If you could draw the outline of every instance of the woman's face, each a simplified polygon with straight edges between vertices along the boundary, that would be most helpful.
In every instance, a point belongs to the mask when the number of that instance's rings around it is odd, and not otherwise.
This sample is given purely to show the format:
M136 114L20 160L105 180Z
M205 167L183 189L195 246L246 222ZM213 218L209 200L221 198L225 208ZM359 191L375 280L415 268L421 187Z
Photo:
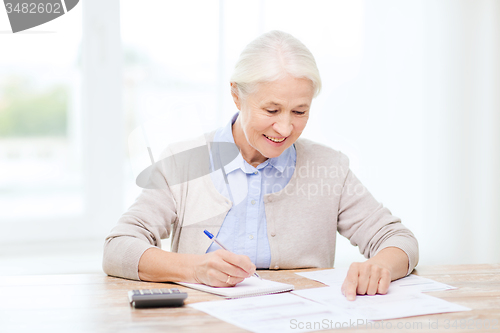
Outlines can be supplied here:
M298 139L305 127L309 116L309 112L314 92L311 80L302 78L300 79L290 76L276 81L259 84L256 91L243 98L233 93L233 98L240 113L233 127L233 134L236 145L240 148L243 158L250 164L256 166L268 159L278 156Z

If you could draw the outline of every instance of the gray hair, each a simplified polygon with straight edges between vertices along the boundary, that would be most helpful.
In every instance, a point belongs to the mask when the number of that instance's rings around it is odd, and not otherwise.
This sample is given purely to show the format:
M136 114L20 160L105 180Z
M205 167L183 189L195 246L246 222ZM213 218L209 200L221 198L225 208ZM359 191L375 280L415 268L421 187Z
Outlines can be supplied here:
M246 96L253 91L259 83L270 82L280 79L288 74L297 78L306 78L312 81L314 92L314 98L318 95L321 89L321 78L314 57L307 47L301 42L290 34L277 30L273 30L260 36L248 44L240 55L230 81L236 84L232 87L232 92Z

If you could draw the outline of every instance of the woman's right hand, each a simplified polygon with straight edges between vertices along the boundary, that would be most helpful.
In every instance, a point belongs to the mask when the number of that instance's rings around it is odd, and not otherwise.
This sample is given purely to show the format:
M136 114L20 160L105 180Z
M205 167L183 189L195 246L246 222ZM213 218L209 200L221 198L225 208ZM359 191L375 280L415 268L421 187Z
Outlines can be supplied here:
M199 283L215 287L226 287L233 286L241 282L255 273L256 267L251 261L249 257L244 255L238 255L222 249L205 254L200 256L198 261L194 264L194 278L197 283Z

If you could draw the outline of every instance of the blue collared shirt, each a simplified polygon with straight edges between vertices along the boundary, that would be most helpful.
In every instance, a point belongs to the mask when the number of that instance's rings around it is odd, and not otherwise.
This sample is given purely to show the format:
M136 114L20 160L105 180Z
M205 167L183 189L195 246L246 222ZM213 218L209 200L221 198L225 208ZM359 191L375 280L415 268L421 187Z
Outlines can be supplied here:
M288 183L295 169L296 157L296 152L294 144L283 152L280 156L268 159L255 168L246 162L240 153L235 159L225 166L223 170L217 170L211 173L212 180L219 193L228 198L232 198L233 204L226 217L216 237L231 252L248 256L257 268L269 268L271 260L270 248L267 233L267 226L263 198L265 194L277 192L284 188ZM232 132L232 126L240 113L236 113L228 124L216 131L213 142L229 142L234 143ZM218 244L212 243L206 253L219 249ZM224 170L227 176L228 184L224 180Z

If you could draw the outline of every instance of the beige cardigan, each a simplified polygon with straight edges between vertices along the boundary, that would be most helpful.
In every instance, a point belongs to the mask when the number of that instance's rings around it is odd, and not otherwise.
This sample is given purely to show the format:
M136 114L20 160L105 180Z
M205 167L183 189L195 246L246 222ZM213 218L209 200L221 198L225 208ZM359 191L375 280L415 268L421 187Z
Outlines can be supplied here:
M353 246L358 246L361 253L367 258L374 256L380 250L387 247L397 247L405 251L409 259L409 274L418 263L418 243L412 232L402 225L400 219L392 215L389 210L376 201L349 169L348 159L345 155L326 146L300 138L295 144L297 153L296 168L289 183L279 192L265 195L264 200L267 223L267 231L271 252L271 269L291 269L312 267L325 268L333 267L335 255L336 231L348 238ZM157 189L144 189L129 209L122 216L105 241L103 261L103 271L109 275L138 280L138 263L143 253L152 246L161 247L161 240L171 236L172 251L181 253L204 254L212 242L202 231L207 228L212 234L217 234L232 203L217 191L209 175L169 187L169 175L159 163L152 176ZM173 145L166 154L171 155L206 144L205 136L194 140ZM209 142L213 136L214 132L206 136Z

